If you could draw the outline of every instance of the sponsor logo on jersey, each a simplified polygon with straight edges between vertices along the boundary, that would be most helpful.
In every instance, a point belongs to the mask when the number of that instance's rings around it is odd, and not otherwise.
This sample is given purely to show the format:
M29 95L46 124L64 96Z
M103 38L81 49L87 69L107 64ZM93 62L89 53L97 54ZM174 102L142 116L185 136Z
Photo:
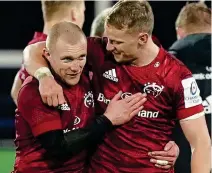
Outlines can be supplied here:
M75 125L78 125L81 121L81 119L77 116L75 116L74 125L74 126L71 130L68 128L64 129L63 132L64 134L69 132L73 130L79 129L80 128Z
M162 86L157 85L155 82L151 83L149 82L145 84L144 85L143 91L147 94L151 94L155 97L159 96L163 90L164 88L164 86L160 85Z
M63 132L64 134L70 132L71 130L67 128L63 130Z
M128 97L132 96L132 93L126 92L124 93L122 93L121 98L124 99Z
M104 94L103 93L99 93L97 100L101 102L105 102L103 103L108 104L110 103L110 100L105 98Z
M192 95L195 95L197 91L197 87L198 89L196 82L194 80L191 84L190 91Z
M118 82L118 80L115 69L111 69L111 70L106 71L103 73L103 77L104 77L115 82Z
M157 118L159 114L159 111L155 112L151 111L141 110L138 114L139 117L148 118ZM108 104L110 103L110 99L107 99L104 95L103 93L99 93L97 100L101 102L105 102L103 103ZM123 99L124 99L132 95L132 93L126 92L122 94L121 97Z
M64 111L69 111L70 109L69 105L66 103L60 105L59 104L58 109Z
M91 108L89 107L94 107L94 102L93 95L92 91L88 91L88 93L85 93L84 98L84 103L86 107Z
M143 110L139 112L138 115L139 117L148 118L157 118L159 114L159 111L156 112Z
M189 77L191 78L183 79L181 82L184 89L184 96L185 108L193 107L194 106L198 105L202 103L202 100L200 96L200 91L194 78L193 77Z
M81 121L81 119L77 116L75 116L74 125L76 125L80 123Z

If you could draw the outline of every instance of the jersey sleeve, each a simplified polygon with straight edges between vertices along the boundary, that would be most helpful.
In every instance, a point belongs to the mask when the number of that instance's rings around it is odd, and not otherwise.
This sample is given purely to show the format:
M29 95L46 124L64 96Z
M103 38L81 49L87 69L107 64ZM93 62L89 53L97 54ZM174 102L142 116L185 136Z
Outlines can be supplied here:
M58 130L62 129L61 119L60 118L60 114L58 110L52 107L48 107L47 105L44 105L41 99L38 88L38 84L34 82L28 83L27 82L29 81L25 81L25 85L21 88L18 99L18 109L20 113L20 117L21 115L26 120L30 127L34 136L37 136L46 132L54 130ZM25 79L28 80L28 79L29 78ZM28 77L31 78L33 77Z
M191 72L190 74L189 70L185 70L187 71L187 74L186 75L182 75L179 79L178 85L176 85L176 94L175 92L176 98L176 104L175 102L176 108L176 115L179 120L188 119L194 119L199 117L200 116L204 115L202 101L202 99L200 95L200 91L197 84L195 79L193 78Z
M29 75L29 74L24 67L23 63L22 66L18 72L19 79L22 81L22 84L25 80Z

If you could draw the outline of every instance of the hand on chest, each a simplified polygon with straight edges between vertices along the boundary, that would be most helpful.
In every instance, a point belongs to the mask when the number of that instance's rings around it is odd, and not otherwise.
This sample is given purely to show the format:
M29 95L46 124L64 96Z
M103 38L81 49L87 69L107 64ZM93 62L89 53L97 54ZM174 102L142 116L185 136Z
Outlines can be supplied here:
M138 74L133 75L129 72L122 68L116 67L117 68L112 68L110 69L106 68L102 68L107 71L108 71L107 75L112 75L117 77L118 81L111 80L110 78L103 73L102 74L102 93L99 93L98 98L98 102L103 102L107 104L109 102L106 100L111 100L115 94L116 94L121 90L123 93L121 97L121 99L123 99L134 94L138 92L145 93L147 94L147 100L144 105L144 108L140 113L141 116L152 117L157 117L159 113L167 112L171 112L172 110L172 105L169 98L169 94L167 89L163 82L159 81L156 76L147 74L145 73L141 75L136 75Z

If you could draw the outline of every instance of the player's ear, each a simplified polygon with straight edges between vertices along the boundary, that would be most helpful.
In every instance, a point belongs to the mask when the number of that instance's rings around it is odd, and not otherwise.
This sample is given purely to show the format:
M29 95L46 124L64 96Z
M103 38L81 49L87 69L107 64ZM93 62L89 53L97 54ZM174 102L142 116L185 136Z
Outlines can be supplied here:
M181 39L185 37L186 35L186 34L183 28L179 27L176 27L176 29L177 39Z
M44 48L43 51L43 55L49 62L50 56L50 54L47 48Z
M70 11L70 17L72 22L75 23L77 19L78 15L77 17L77 9L76 8L72 8Z
M149 36L147 33L139 33L138 40L138 42L141 46L146 44L148 40Z

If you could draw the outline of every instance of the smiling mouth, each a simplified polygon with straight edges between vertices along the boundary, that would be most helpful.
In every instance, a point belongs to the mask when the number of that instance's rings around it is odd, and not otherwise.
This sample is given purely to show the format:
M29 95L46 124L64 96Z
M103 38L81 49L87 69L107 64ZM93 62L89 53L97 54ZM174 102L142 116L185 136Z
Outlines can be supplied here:
M77 77L80 73L76 73L78 74L66 74L67 76L73 78Z
M115 55L120 55L122 53L115 52L111 52Z

